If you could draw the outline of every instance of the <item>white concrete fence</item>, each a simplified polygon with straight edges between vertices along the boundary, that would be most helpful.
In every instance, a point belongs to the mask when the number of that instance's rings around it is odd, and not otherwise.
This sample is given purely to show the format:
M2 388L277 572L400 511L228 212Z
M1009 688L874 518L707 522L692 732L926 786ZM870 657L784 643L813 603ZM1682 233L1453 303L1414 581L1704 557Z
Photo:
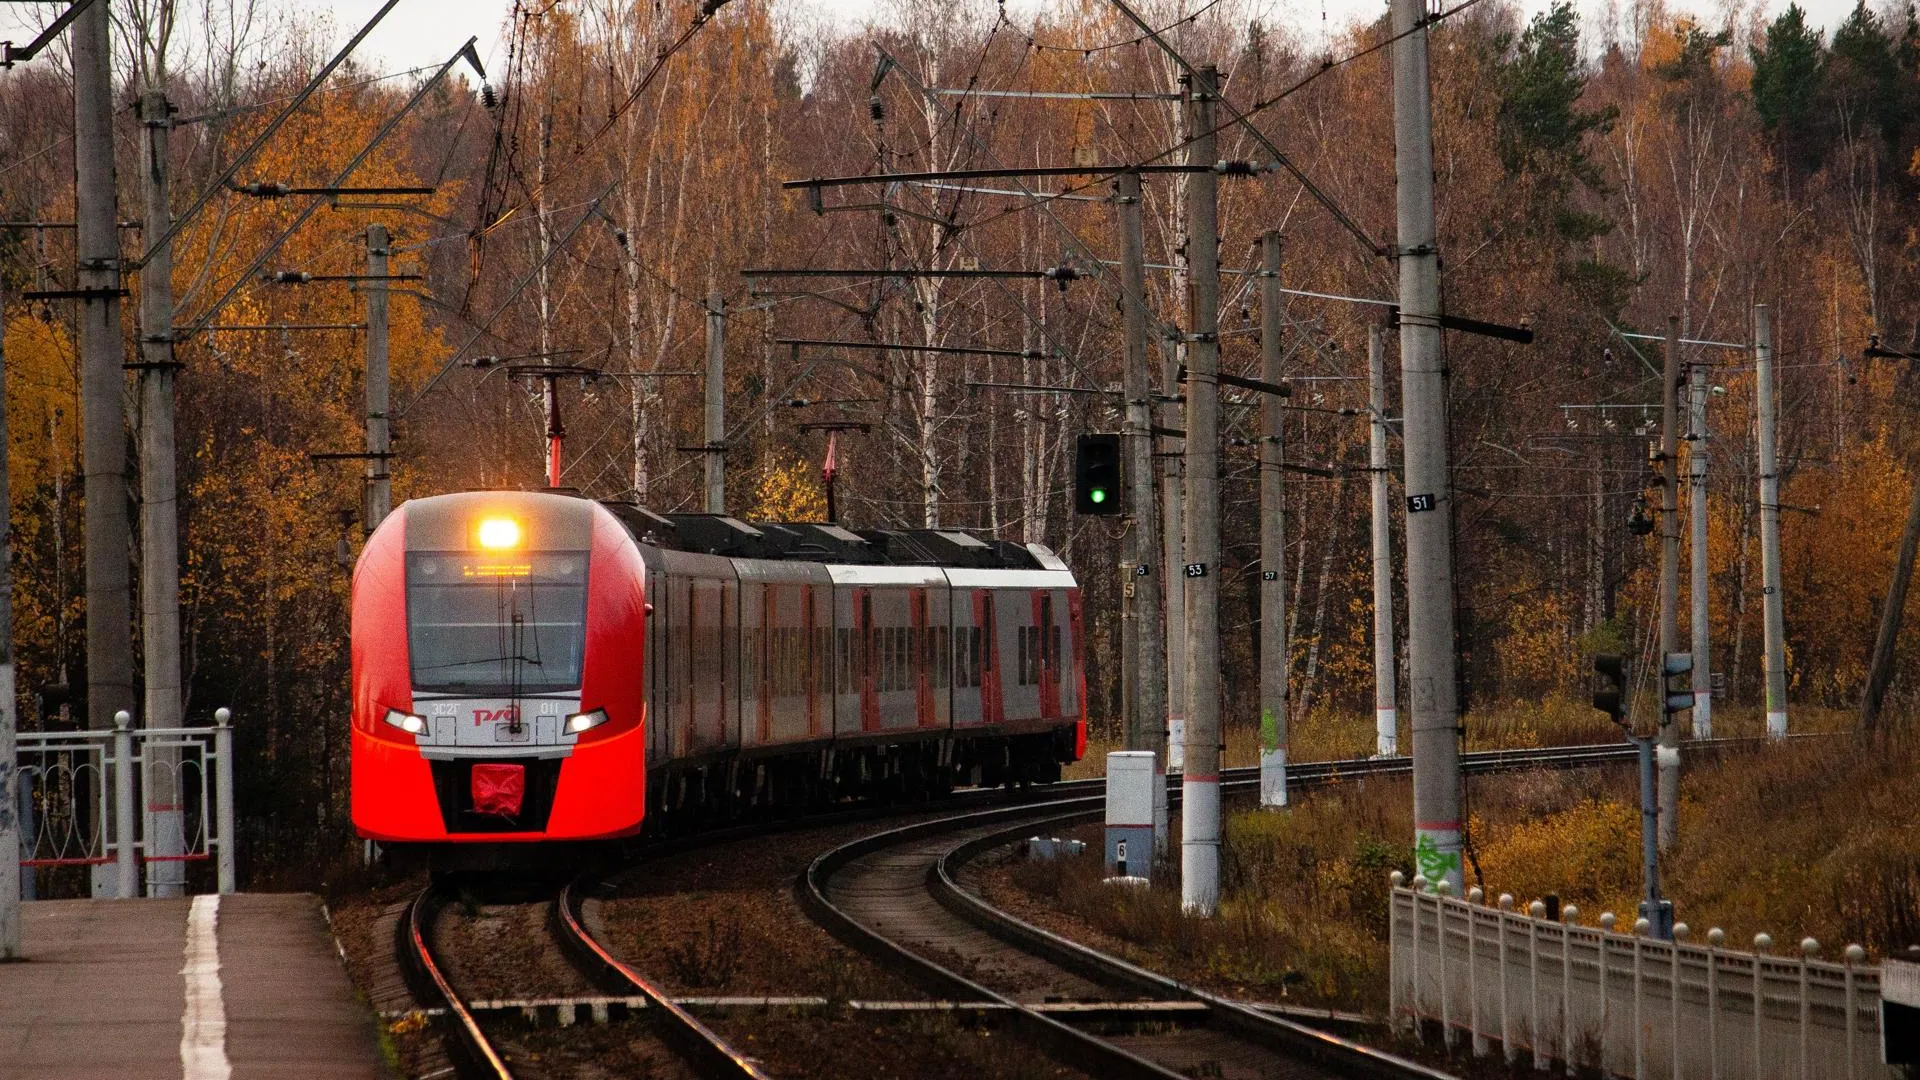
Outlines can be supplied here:
M1820 947L1809 937L1790 955L1768 955L1768 936L1757 935L1754 952L1725 949L1721 930L1709 930L1706 946L1687 944L1684 923L1674 928L1679 944L1644 936L1643 920L1630 933L1614 932L1614 916L1602 914L1599 927L1578 925L1579 910L1569 904L1558 921L1548 920L1539 901L1522 913L1507 894L1488 905L1477 888L1464 899L1435 894L1420 876L1407 889L1396 871L1390 904L1391 1008L1395 1025L1423 1031L1437 1026L1450 1046L1467 1040L1478 1057L1499 1051L1511 1063L1527 1052L1540 1070L1602 1069L1605 1075L1668 1080L1863 1080L1894 1076L1879 1060L1879 969L1863 964L1864 950L1849 945L1840 964L1815 959Z

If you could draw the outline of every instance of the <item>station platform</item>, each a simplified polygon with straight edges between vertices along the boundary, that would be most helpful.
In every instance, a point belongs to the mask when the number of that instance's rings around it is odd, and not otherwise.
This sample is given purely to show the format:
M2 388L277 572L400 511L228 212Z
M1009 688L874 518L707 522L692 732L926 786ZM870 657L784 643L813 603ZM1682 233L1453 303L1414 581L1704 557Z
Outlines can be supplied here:
M324 921L318 898L307 894L237 894L173 899L38 901L23 905L23 962L0 964L0 1080L31 1077L64 1080L251 1080L270 1077L306 1080L384 1080L391 1075L379 1049L375 1016L355 996Z

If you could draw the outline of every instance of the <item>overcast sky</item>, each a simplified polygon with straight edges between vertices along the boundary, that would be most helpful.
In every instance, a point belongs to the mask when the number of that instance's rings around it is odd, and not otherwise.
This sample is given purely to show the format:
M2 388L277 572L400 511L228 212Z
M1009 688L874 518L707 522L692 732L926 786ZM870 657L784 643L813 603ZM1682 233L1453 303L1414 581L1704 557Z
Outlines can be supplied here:
M396 71L437 63L449 56L469 35L478 36L480 52L491 74L504 62L500 40L501 26L513 0L402 0L363 45L358 59L376 71ZM1319 37L1323 6L1327 23L1336 29L1355 18L1372 18L1385 10L1387 0L1270 0L1270 19L1306 32L1310 41ZM294 4L332 19L334 44L344 43L379 7L383 0L266 0L267 5ZM855 33L882 10L881 0L773 0L787 8L809 9L830 24ZM0 2L0 37L23 43L34 35L31 27L52 16L59 4ZM1709 21L1719 22L1728 3L1757 4L1767 18L1785 8L1789 0L1667 0L1671 9L1692 9ZM1854 0L1799 0L1817 24L1831 31L1851 10ZM1013 0L1008 8L1018 16L1044 7L1045 0ZM1575 0L1582 12L1600 11L1607 0ZM1519 0L1528 11L1543 9L1546 0Z

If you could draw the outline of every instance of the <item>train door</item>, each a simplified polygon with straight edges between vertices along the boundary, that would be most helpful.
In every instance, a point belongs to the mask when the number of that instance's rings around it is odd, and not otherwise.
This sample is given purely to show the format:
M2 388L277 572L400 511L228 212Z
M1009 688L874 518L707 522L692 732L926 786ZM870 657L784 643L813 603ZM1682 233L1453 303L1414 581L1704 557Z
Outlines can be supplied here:
M1084 624L1081 595L1078 589L1064 590L1067 601L1067 632L1069 640L1065 655L1070 658L1070 667L1064 675L1062 693L1064 715L1083 721L1085 713L1085 689ZM1084 738L1084 727L1081 733Z
M979 674L979 623L976 592L954 589L953 594L958 600L950 604L951 646L952 723L957 727L981 724L985 719Z
M859 706L860 728L864 733L881 730L878 679L882 673L879 666L881 637L876 631L874 590L870 588L856 589L856 613L859 640L857 652L858 668L856 675L860 695Z
M669 577L651 563L648 568L648 602L645 616L646 628L643 641L643 659L647 697L645 744L647 759L650 766L670 757L668 743L670 719L667 696L669 669L663 658L665 644L672 636L664 631L667 615Z
M693 723L694 645L691 632L695 624L693 606L694 595L691 580L677 574L672 580L670 591L668 644L665 651L669 677L671 749L673 758L683 758L692 755L695 744Z
M724 658L723 636L725 623L721 582L700 578L690 584L689 635L692 646L689 661L689 748L695 755L716 752L725 746L725 698L723 686Z
M909 636L911 667L911 685L915 698L915 727L932 728L936 722L934 703L931 656L932 652L932 637L929 614L929 591L923 587L914 589L910 592L910 627Z
M1056 604L1052 590L1035 590L1034 606L1033 657L1038 693L1038 713L1042 719L1054 719L1060 715L1060 651L1062 639L1061 628L1056 621Z
M739 632L740 622L738 586L736 582L722 580L717 587L719 616L717 620L716 658L718 665L718 742L724 748L738 748L741 743Z
M800 587L802 614L797 635L802 636L805 647L805 663L802 667L799 691L804 695L806 732L810 738L831 735L831 696L833 692L831 603L821 601L817 586L809 584Z
M951 625L952 621L950 591L944 579L927 591L927 679L929 686L930 713L922 722L944 731L953 723L952 705L953 701Z
M988 589L975 589L974 593L978 648L977 655L982 702L983 720L990 725L1004 722L1006 715L1006 703L1002 675L1004 667L1000 653L1001 635L995 593Z
M773 740L773 689L769 645L773 632L779 587L756 576L743 575L740 584L740 627L739 631L741 746L765 746Z
M859 730L860 689L856 677L858 645L857 588L835 584L832 595L833 617L833 667L832 722L834 733L842 735Z

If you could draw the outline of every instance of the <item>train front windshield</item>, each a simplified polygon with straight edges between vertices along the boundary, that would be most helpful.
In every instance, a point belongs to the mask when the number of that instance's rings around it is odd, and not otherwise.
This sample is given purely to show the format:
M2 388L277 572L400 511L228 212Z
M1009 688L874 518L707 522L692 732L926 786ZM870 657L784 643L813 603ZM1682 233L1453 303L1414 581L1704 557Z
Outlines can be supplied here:
M414 690L488 697L575 690L580 686L586 627L587 554L583 552L515 552L509 553L417 552L406 555L408 637Z

